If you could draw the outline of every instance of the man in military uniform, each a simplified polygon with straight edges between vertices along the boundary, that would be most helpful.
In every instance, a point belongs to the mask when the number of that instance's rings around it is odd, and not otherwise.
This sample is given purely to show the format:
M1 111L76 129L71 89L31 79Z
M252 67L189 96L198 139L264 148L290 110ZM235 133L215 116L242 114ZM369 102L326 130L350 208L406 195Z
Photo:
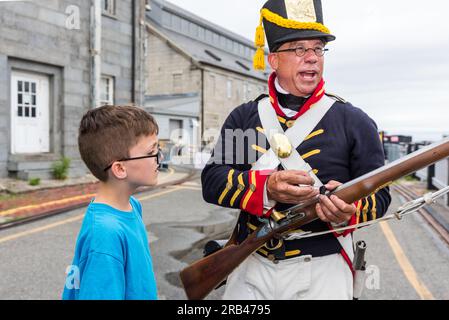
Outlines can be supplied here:
M384 215L391 201L388 187L354 203L346 203L337 197L320 195L320 187L332 190L344 183L384 165L384 154L375 123L364 112L342 99L325 91L323 75L325 44L336 39L324 25L320 0L268 0L261 10L261 23L256 32L257 51L254 63L255 69L264 69L264 40L266 35L270 52L268 62L274 71L268 80L269 94L237 107L226 120L211 158L202 174L203 194L205 201L222 206L240 209L237 242L242 241L275 212L318 196L320 202L310 210L315 210L320 219L303 226L300 231L318 232L375 219ZM353 279L352 259L353 255L351 231L301 239L290 238L267 244L249 257L228 277L224 299L352 299Z

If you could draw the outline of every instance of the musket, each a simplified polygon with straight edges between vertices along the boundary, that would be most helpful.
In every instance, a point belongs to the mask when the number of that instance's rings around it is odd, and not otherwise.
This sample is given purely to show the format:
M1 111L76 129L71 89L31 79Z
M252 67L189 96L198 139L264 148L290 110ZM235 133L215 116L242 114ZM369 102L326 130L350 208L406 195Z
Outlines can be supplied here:
M252 233L240 244L229 243L222 249L193 263L180 272L180 277L188 299L203 299L249 256L273 238L277 239L317 219L317 214L313 209L315 204L319 202L319 196L309 200L305 201L286 210L276 213L276 222L272 218L262 225ZM343 184L332 192L327 192L326 196L335 195L347 203L352 203L366 197L391 184L396 180L433 164L449 156L449 137L439 142L432 144L375 170Z

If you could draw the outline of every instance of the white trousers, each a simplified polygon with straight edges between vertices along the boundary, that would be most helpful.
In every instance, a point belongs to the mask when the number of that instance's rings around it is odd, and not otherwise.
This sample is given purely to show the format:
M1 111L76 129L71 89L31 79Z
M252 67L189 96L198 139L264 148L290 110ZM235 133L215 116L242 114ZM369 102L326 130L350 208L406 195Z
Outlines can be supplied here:
M351 300L353 296L353 277L348 265L340 253L321 257L303 256L280 261L277 265L256 253L255 253L250 256L237 268L228 277L223 300Z

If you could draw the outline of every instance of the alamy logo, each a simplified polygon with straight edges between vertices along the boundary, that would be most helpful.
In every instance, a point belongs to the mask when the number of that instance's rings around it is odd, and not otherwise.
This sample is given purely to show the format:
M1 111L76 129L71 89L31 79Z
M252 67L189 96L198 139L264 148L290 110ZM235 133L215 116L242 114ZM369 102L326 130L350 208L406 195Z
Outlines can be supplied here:
M79 30L80 28L80 8L74 5L71 5L66 8L65 12L68 16L65 23L67 29L72 30Z
M366 272L366 276L365 285L368 290L379 290L380 288L380 270L378 266L374 265L371 265L367 267Z
M70 5L66 8L65 13L67 16L65 23L65 27L69 30L80 30L80 10L78 6L72 5ZM33 0L0 0L0 3L13 2L30 2Z
M80 274L79 267L74 265L71 265L66 268L66 275L67 275L65 284L66 288L70 290L75 289L75 290L80 288Z

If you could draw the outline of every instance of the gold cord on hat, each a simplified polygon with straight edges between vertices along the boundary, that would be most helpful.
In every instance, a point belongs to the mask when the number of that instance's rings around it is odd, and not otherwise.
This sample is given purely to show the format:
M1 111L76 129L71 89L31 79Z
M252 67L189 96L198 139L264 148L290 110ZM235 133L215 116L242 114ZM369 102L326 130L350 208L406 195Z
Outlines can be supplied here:
M330 34L330 30L322 24L317 22L301 22L284 18L281 16L268 10L265 8L261 10L261 17L265 18L268 21L282 27L290 29L298 29L315 30L326 34Z

